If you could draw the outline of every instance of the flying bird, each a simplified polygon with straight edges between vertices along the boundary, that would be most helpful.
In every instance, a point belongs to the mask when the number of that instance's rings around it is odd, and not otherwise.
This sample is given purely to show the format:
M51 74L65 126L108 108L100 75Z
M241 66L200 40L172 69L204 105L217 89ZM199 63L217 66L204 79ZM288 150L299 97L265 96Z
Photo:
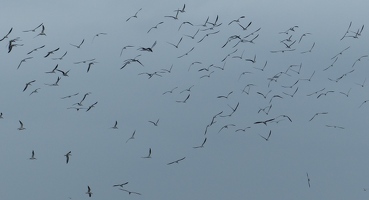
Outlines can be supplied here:
M118 129L117 124L119 122L115 121L115 123L113 127L110 128L114 129Z
M88 191L85 193L88 194L89 197L91 197L93 193L91 191L90 186L88 186Z
M66 164L68 164L70 156L72 155L70 150L68 153L64 155L66 158Z
M153 124L154 126L158 126L159 119L155 122L151 121L147 121Z
M176 163L178 164L180 160L181 162L183 160L187 157L182 157L184 158L181 158L177 160L167 163L167 165L170 165Z
M34 150L32 150L32 154L30 159L29 157L30 160L35 160L36 159L35 156Z
M45 58L59 50L59 48L57 48L53 50L48 52L44 57Z
M127 138L126 144L129 140L134 139L135 134L136 130L132 133L132 134L130 138L128 140Z
M206 143L207 139L206 136L203 142L200 146L196 146L192 148L203 148L205 143Z
M34 58L32 57L28 57L23 59L22 59L19 64L17 68L18 70L19 68L23 62L26 62L26 60Z
M22 122L22 121L19 120L20 126L18 129L19 130L25 130L27 128L24 128L24 126Z
M11 28L5 36L1 39L0 38L0 42L7 38L8 38L9 34L12 32L13 28Z
M141 7L134 15L126 19L126 23L127 22L132 18L137 18L137 14L143 9Z
M128 182L125 182L125 183L113 185L113 187L118 187L118 186L123 188L123 186L128 184Z
M149 152L148 156L142 157L143 158L151 158L151 151L152 153L151 148L149 148Z
M86 111L87 112L88 111L95 106L98 102L93 103L95 104L90 105Z
M271 135L271 129L268 135L268 137L265 137L259 134L259 136L266 140L267 141L268 141Z
M80 48L83 43L84 43L84 38L79 45L71 44L71 43L69 44L77 48Z
M37 80L33 80L27 83L26 84L23 90L23 93L28 87L28 85L29 87L32 83L36 81Z

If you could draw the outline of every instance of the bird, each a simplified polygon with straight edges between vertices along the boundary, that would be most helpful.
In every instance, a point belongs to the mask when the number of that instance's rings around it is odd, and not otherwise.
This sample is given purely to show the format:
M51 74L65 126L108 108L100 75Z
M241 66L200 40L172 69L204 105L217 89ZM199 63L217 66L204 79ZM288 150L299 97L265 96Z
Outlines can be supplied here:
M45 47L45 45L43 45L41 46L36 48L27 53L27 55L28 55L40 49Z
M13 29L12 27L5 36L1 39L0 38L0 42L7 38L8 38L8 37L12 31Z
M58 48L57 48L53 50L48 52L44 57L45 58L57 51L60 49Z
M151 47L146 47L148 48L142 47L141 47L137 50L144 51L153 52L153 49L157 43L157 41L155 41Z
M267 123L272 121L275 119L273 118L271 119L270 119L263 121L258 121L253 123L256 124L261 124L261 123L267 126Z
M95 38L100 36L101 35L106 35L108 34L104 32L100 32L100 33L95 34L92 40L92 44L93 43Z
M328 112L318 112L320 113L315 113L314 116L308 121L312 121L316 116L323 114L328 114Z
M218 98L224 98L228 99L229 95L233 93L233 91L229 92L226 96L222 95L216 97Z
M61 57L57 58L51 58L54 60L61 60L66 56L67 52L67 50Z
M137 14L143 9L141 7L134 15L126 19L126 23L127 22L133 17L133 18L137 18Z
M245 16L241 16L237 19L233 20L227 24L230 25L234 22L239 22L241 18L242 19L246 17Z
M124 182L126 183L118 184L113 185L113 187L119 187L117 186L122 187L123 187L123 186L128 184L130 182Z
M41 32L34 37L35 38L42 35L45 36L46 36L45 32L45 28L43 24L41 24L42 29Z
M154 26L150 28L147 32L148 33L153 29L155 28L156 30L158 27L158 25L165 23L161 21L162 22L160 22Z
M305 33L303 34L302 34L300 38L298 43L300 43L303 37L304 37L311 34L312 33Z
M76 94L68 95L60 98L63 99L70 98L79 94L80 93L74 93Z
M98 102L95 102L95 103L91 105L87 108L86 113L88 111L95 106Z
M59 86L58 83L59 82L61 78L58 76L56 82L52 84L46 84L45 82L45 85L54 86Z
M135 46L128 45L126 46L124 46L121 50L120 56L122 56L123 51L128 48L133 47Z
M267 141L268 141L271 135L271 131L270 129L268 136L269 137L265 137L259 134L259 136L266 140Z
M58 67L58 63L54 68L53 70L46 72L44 73L55 73L55 69L56 71Z
M245 26L243 26L239 23L237 23L245 32L248 28L252 23L253 22L249 22L249 24L244 27Z
M28 159L32 160L35 160L36 159L35 156L34 150L32 150L32 154L31 158Z
M80 48L82 44L83 44L85 40L83 39L79 45L71 44L71 43L69 44L77 48Z
M22 31L25 32L35 32L36 30L37 29L43 25L43 23L41 23L41 24L36 27L36 28L28 30Z
M176 14L175 16L170 16L172 15L168 16L163 16L169 18L174 18L172 19L178 20L179 9L178 11L177 9Z
M149 148L149 152L148 156L142 157L143 158L151 158L151 151L152 153L151 148Z
M28 87L29 86L34 82L37 80L33 80L31 81L26 83L25 88L24 86L23 93Z
M310 189L310 179L308 173L306 173L307 177L308 186Z
M72 155L70 150L68 153L64 155L66 158L66 164L68 164L70 156Z
M194 47L192 47L189 51L182 55L177 57L177 58L181 58L187 55L194 50Z
M23 62L26 62L26 60L34 58L32 57L28 57L23 59L22 59L19 64L17 68L18 70L19 68Z
M141 193L130 191L126 190L122 188L119 188L119 189L128 193L130 194L128 195L133 194L141 195Z
M68 76L68 74L70 70L66 71L61 71L63 70L55 69L60 72L61 72L63 76Z
M110 128L114 129L118 129L117 124L119 122L115 121L115 123L113 127Z
M19 130L25 130L27 128L24 128L24 126L22 122L22 121L19 120L20 126L18 129Z
M178 103L187 103L185 102L189 99L190 95L189 93L187 96L183 101L179 100L175 101Z
M91 62L89 62L88 65L87 71L88 73L92 65L95 65L93 64L98 62L93 61Z
M29 96L35 93L38 93L38 90L42 88L38 88L34 90L30 93L30 95Z
M3 113L1 111L0 115L0 119L3 119Z
M168 42L167 43L175 47L176 48L178 48L179 45L183 38L184 37L181 37L177 44L175 44Z
M224 129L226 128L227 130L229 127L230 126L237 126L234 124L228 124L226 125L225 125L222 127L221 128L218 132L218 133Z
M182 22L178 29L178 31L181 29L182 25L187 24L191 25L192 26L194 25L190 22L186 21L184 22Z
M206 136L203 142L200 146L196 146L192 148L203 148L205 143L206 143L207 139Z
M159 119L158 118L156 122L151 121L147 121L153 124L154 126L158 126Z
M173 89L166 91L161 95L164 95L168 93L173 93L174 90L178 88L179 87L174 87Z
M200 29L198 29L194 35L183 35L188 37L190 37L188 38L194 39L195 37L198 33Z
M88 187L88 191L85 193L88 194L89 197L91 197L93 193L92 194L91 189L89 185Z
M178 164L180 160L181 162L183 160L187 157L182 157L184 158L181 158L177 160L167 163L167 165L170 165L176 163Z
M173 12L179 12L184 13L185 11L185 5L186 7L185 3L182 8L183 9L178 9Z
M127 138L126 144L129 140L133 139L134 139L134 138L136 131L136 129L132 134L130 138L128 140Z

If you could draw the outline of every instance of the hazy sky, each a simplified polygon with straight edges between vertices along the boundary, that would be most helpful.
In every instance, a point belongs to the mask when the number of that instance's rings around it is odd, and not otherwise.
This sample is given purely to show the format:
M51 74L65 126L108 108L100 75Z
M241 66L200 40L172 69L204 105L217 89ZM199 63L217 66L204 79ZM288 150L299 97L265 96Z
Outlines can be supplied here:
M235 1L77 1L54 2L40 0L36 1L3 1L0 12L0 55L1 64L0 73L0 113L0 154L2 161L0 167L0 198L9 200L28 199L89 199L86 186L90 186L93 199L362 199L369 197L369 183L368 139L369 101L368 36L365 24L368 18L366 1ZM70 150L71 155L67 164L65 156ZM26 130L18 130L21 120ZM57 66L58 71L48 73ZM206 138L203 148L192 148L202 145ZM185 3L184 12L174 11L182 9ZM61 74L69 70L67 77ZM127 183L122 187L113 185ZM117 129L112 128L117 120ZM33 151L35 159L30 159Z

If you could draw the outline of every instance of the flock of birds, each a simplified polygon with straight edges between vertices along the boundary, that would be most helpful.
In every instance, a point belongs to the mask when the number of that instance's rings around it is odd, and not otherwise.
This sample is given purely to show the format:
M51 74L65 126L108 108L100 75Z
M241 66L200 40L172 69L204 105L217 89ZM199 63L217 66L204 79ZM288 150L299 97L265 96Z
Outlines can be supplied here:
M283 104L297 98L308 98L323 99L330 95L337 94L336 98L352 96L353 87L366 88L366 78L350 84L347 90L341 90L339 84L347 77L360 72L362 66L368 63L368 55L364 53L353 60L350 66L345 67L340 65L343 56L354 47L348 46L333 53L331 58L327 58L329 64L319 69L306 67L303 61L290 63L285 66L274 66L273 61L267 60L264 55L259 56L256 52L250 52L258 43L263 36L263 28L249 20L247 16L239 16L230 21L223 21L221 16L206 17L203 21L186 21L187 6L183 5L171 11L151 27L147 27L147 37L153 41L142 46L131 43L136 41L127 41L115 54L118 59L124 59L121 64L116 64L116 73L128 73L133 78L145 76L151 81L168 78L167 89L162 89L159 94L164 98L170 98L175 95L173 104L183 105L204 97L210 102L217 102L214 113L209 113L208 118L199 119L204 127L196 133L201 139L189 148L194 150L206 148L208 138L216 137L213 133L251 133L255 130L262 140L268 141L272 140L273 132L272 128L289 126L295 122L295 113L285 109L277 109ZM47 71L36 71L50 77L55 81L42 83L42 80L35 79L25 80L23 88L18 90L28 98L33 97L48 87L63 87L69 76L73 76L74 66L70 69L65 69L67 65L84 66L86 75L78 76L87 76L93 73L94 67L101 67L105 61L94 58L84 59L66 62L70 51L83 51L86 45L92 45L96 42L101 42L112 33L106 32L101 32L94 34L75 43L70 42L68 48L56 47L43 43L43 37L49 37L47 24L42 23L30 29L10 28L5 32L1 28L0 45L7 48L7 52L0 52L4 54L17 54L19 64L11 67L20 72L26 68L32 68L32 60L47 60L54 63ZM263 52L276 59L291 54L303 58L314 52L318 46L311 38L315 32L303 31L303 27L295 25L274 33L281 40L275 40L276 48ZM92 92L72 92L64 96L60 95L60 101L72 99L73 103L63 109L87 112L93 116L94 109L98 109L100 102L109 97L101 97L91 100ZM220 79L229 77L237 85L232 90L222 91L215 97L199 96L199 88L210 86L207 81ZM351 22L338 40L359 40L362 36L364 30L364 25L357 25ZM204 48L213 41L222 42L218 49L223 57L214 56L211 61L200 59L202 52L196 50ZM249 113L255 117L253 121L241 124L234 118L242 118L245 114L238 109L248 107L249 102L244 98L258 99ZM163 38L156 39L151 36L162 29L169 29L178 39L163 41ZM305 119L307 124L319 120L324 120L324 116L329 115L328 111L322 110L313 113ZM152 58L151 54L162 50L163 46L176 55L172 58ZM124 20L126 24L140 23L140 15L146 10L141 8ZM184 76L191 76L192 84L183 87L180 79L173 81L168 77L175 76L178 71ZM151 66L149 59L165 59L173 63L166 68ZM112 185L131 195L142 195L142 193L125 189L128 182ZM18 130L24 132L29 130L27 125L33 122L20 119L11 119L19 122ZM160 126L165 117L159 117L155 119L147 119L147 123L155 127ZM166 165L179 164L188 160L188 156L178 156L178 158L167 162ZM314 80L325 76L330 76L323 79L327 84L315 89ZM147 146L148 154L141 157L144 159L154 159L155 149ZM342 130L347 129L343 125L326 123L324 127ZM66 165L71 163L72 150L67 150L64 156ZM115 120L109 128L115 130L124 130L119 124L119 120ZM31 40L38 40L38 45L30 47L25 39L30 35ZM87 184L85 195L92 197L94 188ZM0 125L11 113L0 112ZM125 144L135 139L136 129L132 134L126 137ZM233 35L221 35L224 29L236 30ZM356 108L363 108L369 100L363 98ZM32 149L30 160L37 163L36 152ZM306 175L307 185L310 189L311 183L308 171ZM165 27L166 24L174 24L175 27ZM73 87L66 90L72 91ZM172 115L177 115L174 110Z

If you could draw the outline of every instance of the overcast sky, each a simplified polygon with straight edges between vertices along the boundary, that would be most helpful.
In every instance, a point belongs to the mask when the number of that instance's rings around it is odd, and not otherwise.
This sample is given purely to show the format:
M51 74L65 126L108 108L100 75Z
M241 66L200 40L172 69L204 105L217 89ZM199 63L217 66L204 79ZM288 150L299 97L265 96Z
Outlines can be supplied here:
M368 197L369 181L368 159L369 79L368 36L365 24L368 18L366 1L247 1L95 1L56 1L3 1L0 11L0 59L0 113L0 154L2 161L0 167L0 198L9 200L28 199L89 199L87 187L91 187L92 199L348 199L363 199ZM20 120L26 129L20 131ZM69 163L65 155L70 151ZM45 73L53 70L57 66L55 73ZM129 182L123 186L113 186Z

